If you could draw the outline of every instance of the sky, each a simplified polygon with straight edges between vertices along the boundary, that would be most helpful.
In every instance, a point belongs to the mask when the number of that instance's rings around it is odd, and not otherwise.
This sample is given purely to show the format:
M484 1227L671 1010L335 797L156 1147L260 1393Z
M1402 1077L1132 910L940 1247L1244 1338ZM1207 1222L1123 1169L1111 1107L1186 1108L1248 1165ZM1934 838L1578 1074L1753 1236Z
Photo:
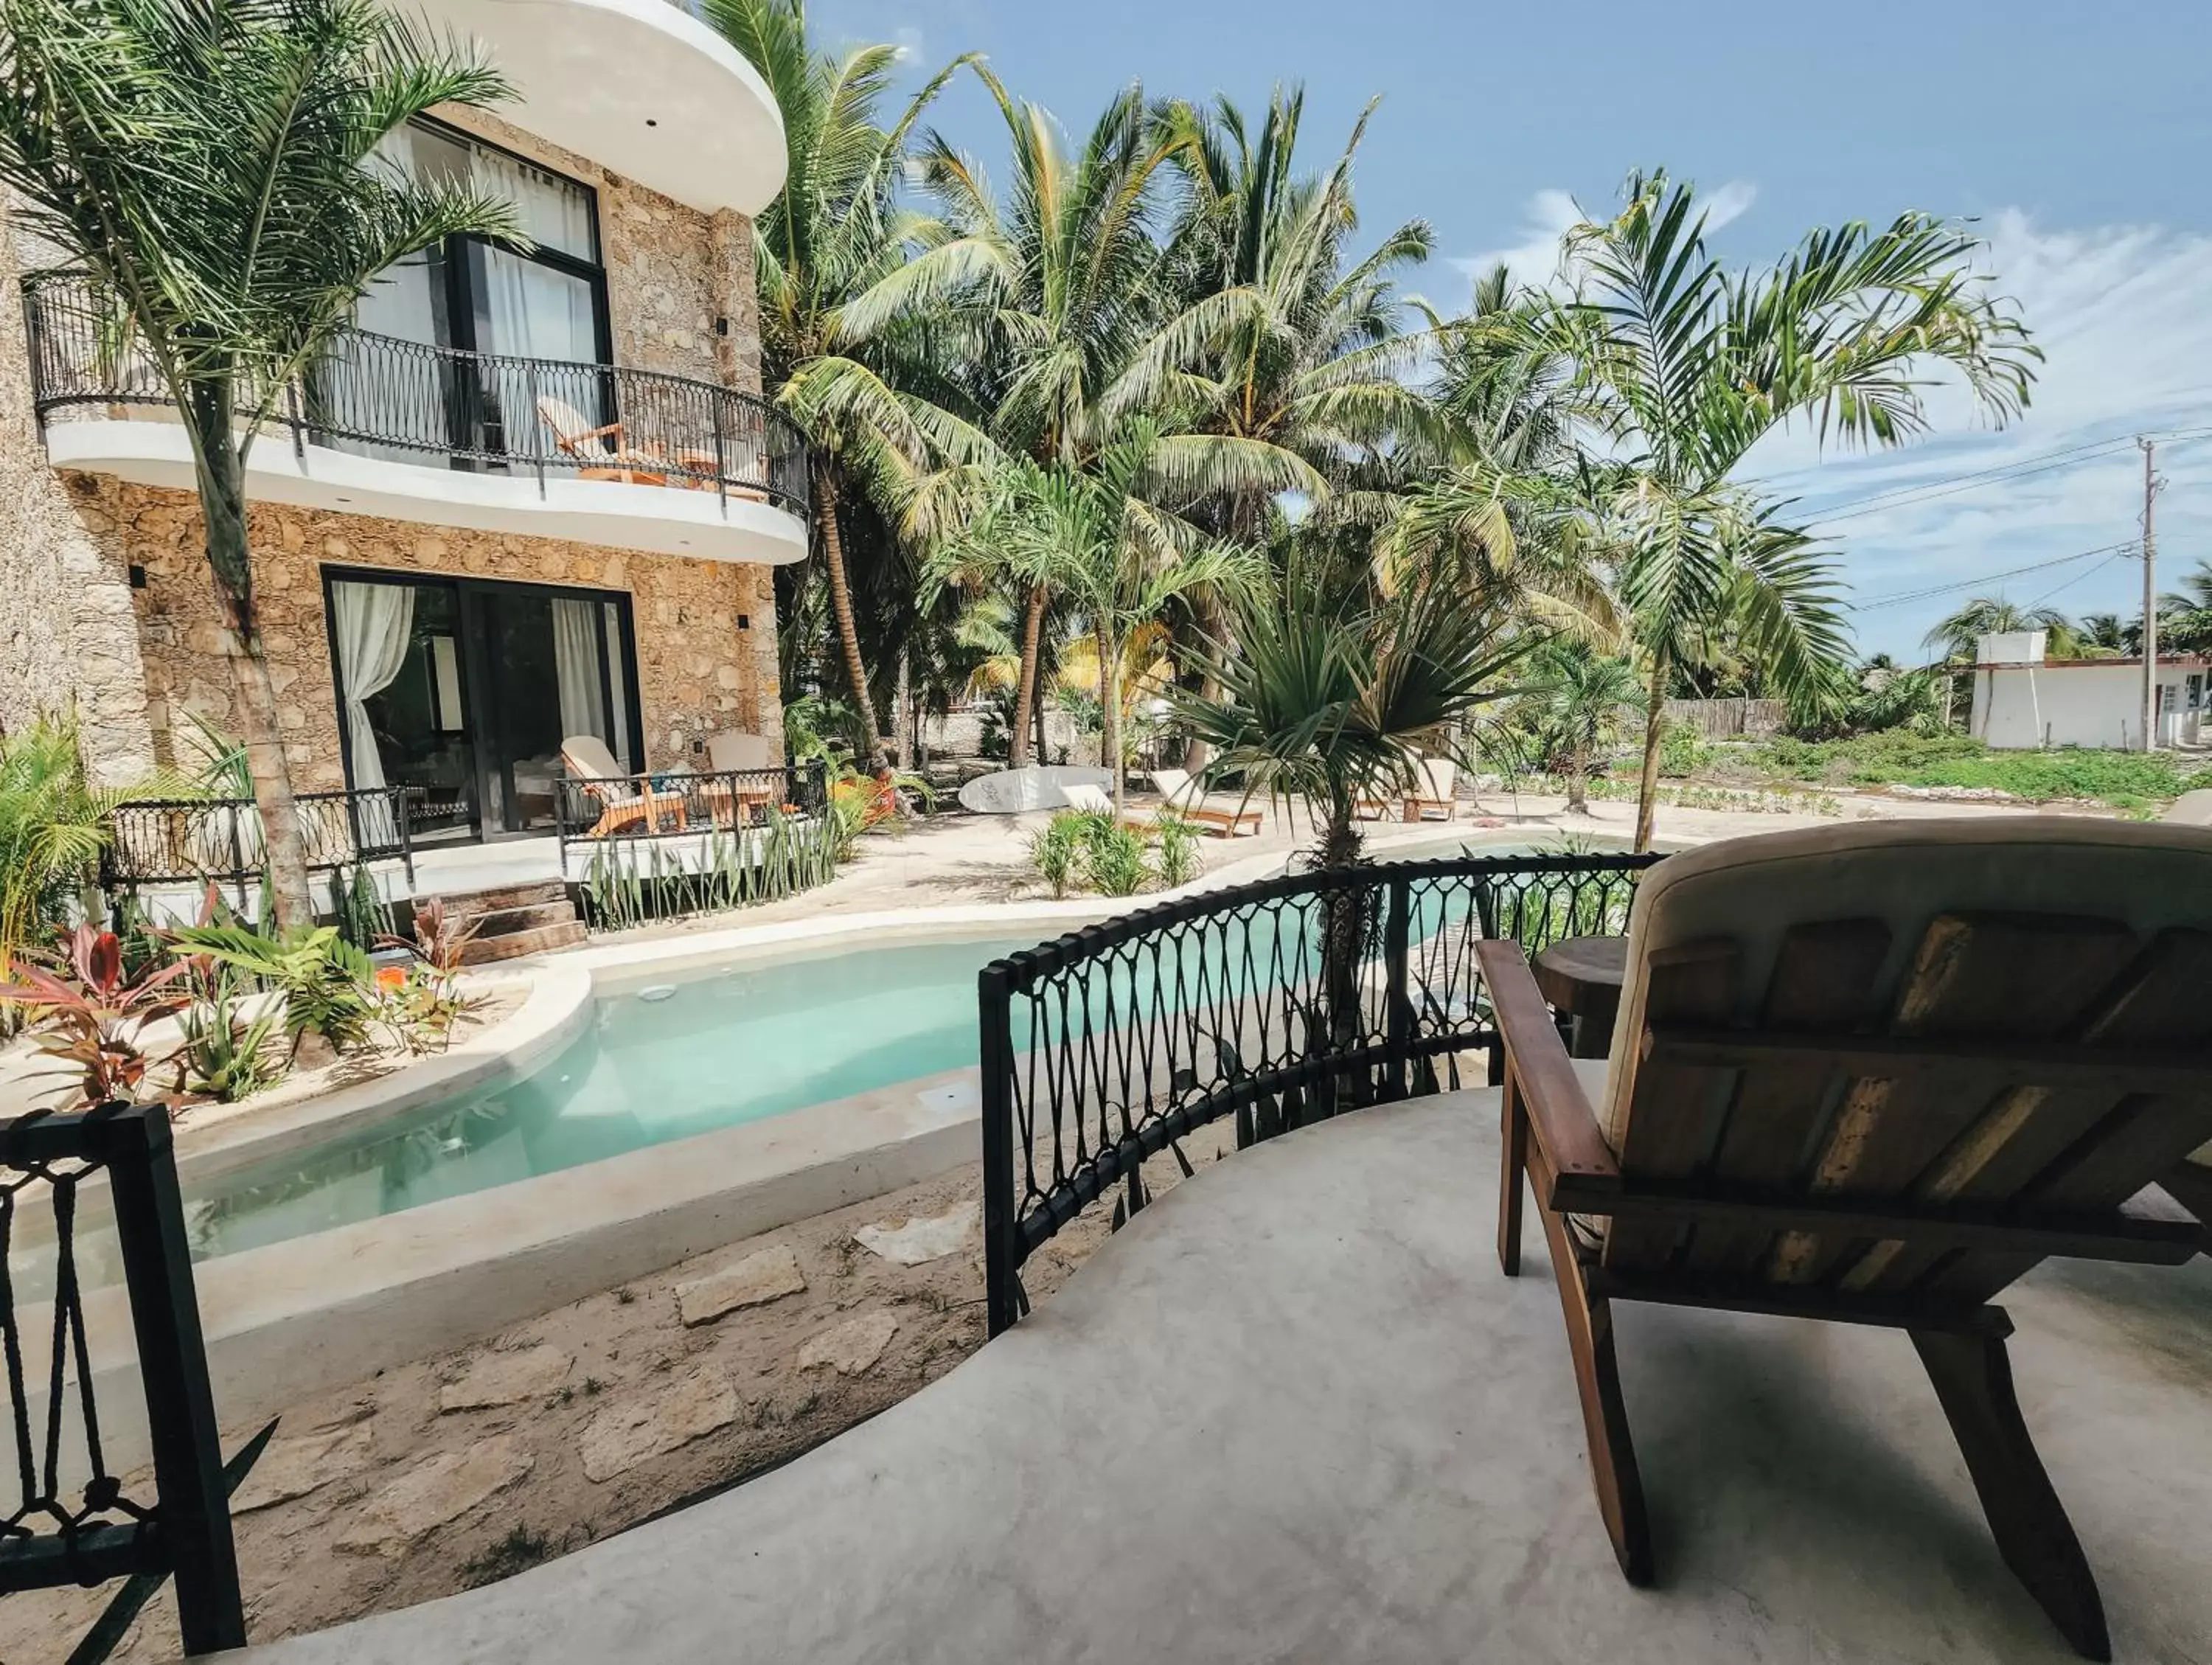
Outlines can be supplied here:
M1332 159L1367 100L1382 97L1356 173L1362 222L1370 235L1415 217L1434 227L1437 253L1414 285L1440 307L1464 304L1473 273L1501 257L1533 282L1551 276L1560 228L1608 208L1631 168L1664 167L1711 197L1717 250L1733 264L1769 264L1813 227L1915 210L1973 219L1997 291L2014 299L2047 358L2026 416L1996 432L1954 388L1934 392L1930 435L1893 451L1826 455L1802 431L1765 441L1745 469L1833 540L1861 651L1917 660L1926 629L1966 597L1987 593L2069 611L2140 612L2142 568L2122 546L2139 538L2144 483L2136 434L2161 434L2156 520L2160 588L2212 555L2212 105L2203 66L2212 52L2212 7L2179 0L1864 0L1849 8L1696 0L1665 5L1587 0L1573 8L1321 0L811 0L815 31L827 41L897 40L916 82L959 52L982 52L1007 86L1080 132L1121 86L1204 100L1221 92L1256 110L1276 82L1303 83L1308 94L1302 146L1316 168ZM995 111L963 78L935 106L933 125L994 167L1003 154ZM2010 466L2013 477L1951 489L1964 477Z

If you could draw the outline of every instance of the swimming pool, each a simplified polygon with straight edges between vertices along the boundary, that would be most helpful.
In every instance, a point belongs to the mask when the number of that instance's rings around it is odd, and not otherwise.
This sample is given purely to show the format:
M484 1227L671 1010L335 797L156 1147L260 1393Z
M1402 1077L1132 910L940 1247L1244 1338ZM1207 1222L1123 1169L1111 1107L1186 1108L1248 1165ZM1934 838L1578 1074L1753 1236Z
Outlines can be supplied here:
M970 1066L976 1063L976 971L987 963L1052 933L1033 923L1012 934L840 949L811 957L755 960L596 994L586 1030L528 1077L397 1115L360 1134L185 1186L194 1256L203 1259L251 1249ZM1390 854L1391 859L1449 854L1462 847L1459 840ZM1484 846L1484 855L1527 854L1529 845ZM1416 921L1417 938L1437 922Z

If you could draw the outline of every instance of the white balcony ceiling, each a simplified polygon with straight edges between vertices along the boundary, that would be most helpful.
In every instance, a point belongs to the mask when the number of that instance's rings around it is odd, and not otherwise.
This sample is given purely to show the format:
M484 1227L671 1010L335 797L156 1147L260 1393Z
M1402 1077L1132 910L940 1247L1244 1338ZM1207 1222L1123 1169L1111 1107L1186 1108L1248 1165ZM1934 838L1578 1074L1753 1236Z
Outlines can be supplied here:
M310 444L296 453L287 434L262 435L249 452L246 478L248 499L436 526L569 540L603 547L713 561L775 565L803 560L808 545L805 522L786 509L734 495L620 482L585 480L550 471L542 483L534 472L496 473L371 458ZM55 467L80 469L186 492L196 489L188 435L173 420L82 419L51 422L46 431L49 460Z
M786 160L781 117L768 86L748 62L717 33L668 0L429 0L422 10L434 27L477 40L518 89L518 100L497 110L501 118L702 212L729 208L750 216L767 206L783 185Z

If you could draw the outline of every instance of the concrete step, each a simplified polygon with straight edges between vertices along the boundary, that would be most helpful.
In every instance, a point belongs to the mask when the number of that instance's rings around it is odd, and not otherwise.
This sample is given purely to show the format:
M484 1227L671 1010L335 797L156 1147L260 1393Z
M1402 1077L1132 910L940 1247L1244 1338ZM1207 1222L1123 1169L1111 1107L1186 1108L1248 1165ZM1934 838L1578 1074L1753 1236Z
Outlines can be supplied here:
M491 936L479 936L468 942L460 957L465 965L478 965L583 945L588 938L582 922L573 921Z

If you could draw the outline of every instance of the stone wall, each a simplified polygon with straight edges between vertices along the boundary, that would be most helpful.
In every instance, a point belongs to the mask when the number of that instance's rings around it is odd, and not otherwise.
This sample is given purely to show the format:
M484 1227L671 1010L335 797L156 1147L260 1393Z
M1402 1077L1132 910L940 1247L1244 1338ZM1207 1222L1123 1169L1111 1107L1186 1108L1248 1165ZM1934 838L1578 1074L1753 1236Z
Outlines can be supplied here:
M628 593L632 599L647 768L662 769L695 761L692 746L722 729L738 728L782 740L775 644L775 602L769 568L616 550L563 540L483 533L260 503L249 513L260 622L295 787L308 791L344 784L321 578L325 565L574 585ZM190 711L231 735L239 732L200 537L198 502L191 495L105 479L89 479L81 517L120 557L144 566L147 585L136 593L151 723L167 762L171 732Z
M98 785L129 785L145 778L154 768L155 752L126 565L114 550L78 521L75 488L48 466L33 413L23 311L16 301L19 270L15 231L0 197L0 732L16 732L45 715L76 712L88 772Z

